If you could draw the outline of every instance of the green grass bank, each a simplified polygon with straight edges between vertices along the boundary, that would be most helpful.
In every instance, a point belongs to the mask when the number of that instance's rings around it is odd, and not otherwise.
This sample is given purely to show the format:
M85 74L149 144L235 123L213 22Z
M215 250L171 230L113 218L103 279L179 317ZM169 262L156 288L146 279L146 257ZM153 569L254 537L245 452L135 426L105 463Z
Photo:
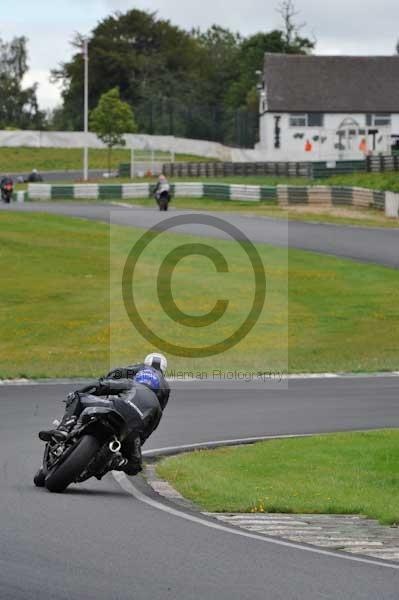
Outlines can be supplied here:
M170 481L173 486L185 496L207 511L218 512L259 512L282 513L358 514L377 519L384 524L399 524L399 430L383 430L374 432L332 434L305 438L272 440L252 445L208 451L203 450L165 459L157 465L157 475Z
M10 147L0 147L0 173L13 172L29 173L34 168L40 171L62 171L83 169L83 150L79 148L60 148ZM89 149L89 169L108 169L108 154L107 149ZM111 160L111 168L116 171L121 163L130 162L130 149L117 148L112 151ZM179 161L190 162L204 161L204 158L185 154L176 154L175 159ZM170 162L170 154L158 152L155 157L157 161ZM137 160L151 160L151 155L140 152L137 156Z
M114 227L110 242L108 225L58 216L2 212L0 216L0 256L2 267L0 303L0 377L22 377L97 376L108 369L109 364L127 363L153 348L132 326L124 308L121 292L121 275L128 253L144 231L132 228ZM221 368L301 372L398 370L399 364L399 274L397 270L294 250L288 251L259 244L257 248L265 267L267 279L266 304L255 327L238 345L216 357L197 359L169 357L172 369L206 369ZM151 244L139 263L135 283L138 308L158 334L180 344L204 345L228 335L245 319L252 303L253 282L248 276L248 260L237 243L166 234ZM208 242L225 257L232 273L218 273L206 257L190 256L180 261L171 280L177 306L184 312L195 315L209 313L219 298L227 298L230 302L227 312L215 327L187 328L172 321L160 307L157 297L157 276L162 259L179 244Z

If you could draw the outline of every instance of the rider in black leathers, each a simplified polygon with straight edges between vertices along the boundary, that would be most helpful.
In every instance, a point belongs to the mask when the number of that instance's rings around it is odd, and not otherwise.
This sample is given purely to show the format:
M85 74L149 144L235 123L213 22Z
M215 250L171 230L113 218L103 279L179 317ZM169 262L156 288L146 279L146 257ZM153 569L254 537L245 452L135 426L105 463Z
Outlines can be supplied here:
M32 171L31 172L27 178L27 182L30 183L38 183L43 181L43 179L39 172L38 173L37 169L32 169Z
M117 396L131 405L137 413L137 426L122 443L121 455L116 455L112 466L112 470L122 470L129 475L134 475L142 470L141 446L156 428L160 421L170 395L170 388L164 376L166 368L166 358L159 354L152 354L147 356L144 362L126 367L112 370L107 376L68 395L65 413L62 420L57 429L42 431L39 434L40 439L47 442L53 437L60 439L67 437L77 422L80 415L86 406L90 405L90 398L97 397L104 397Z
M13 187L13 179L6 175L0 178L0 186L1 198L4 202L9 203L11 199ZM4 189L7 184L12 186L11 192Z

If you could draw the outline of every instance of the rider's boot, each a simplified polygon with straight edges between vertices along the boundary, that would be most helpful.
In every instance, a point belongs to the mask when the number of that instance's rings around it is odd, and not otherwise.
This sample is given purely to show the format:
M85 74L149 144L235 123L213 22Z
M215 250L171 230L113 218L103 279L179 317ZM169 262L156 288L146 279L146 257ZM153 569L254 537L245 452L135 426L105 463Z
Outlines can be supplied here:
M141 440L139 436L135 438L131 439L127 439L124 444L123 451L124 455L128 457L127 464L123 467L123 471L129 476L133 476L142 471L142 461L141 444Z
M75 425L77 421L77 417L75 415L69 416L64 416L61 423L55 422L53 424L58 426L54 429L40 431L38 435L41 441L48 442L54 439L58 441L62 441L66 439L72 430Z

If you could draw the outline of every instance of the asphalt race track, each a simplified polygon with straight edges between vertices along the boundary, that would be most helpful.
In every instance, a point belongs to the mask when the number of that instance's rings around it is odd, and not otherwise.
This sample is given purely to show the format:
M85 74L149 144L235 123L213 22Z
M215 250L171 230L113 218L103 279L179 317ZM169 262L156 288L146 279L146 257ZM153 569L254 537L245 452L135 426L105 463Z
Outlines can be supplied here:
M33 486L31 477L39 464L42 446L35 433L62 410L61 402L71 385L33 385L29 386L2 386L0 407L1 495L0 597L9 600L90 598L105 599L227 599L231 600L256 599L385 599L398 597L399 571L279 546L217 531L156 510L141 503L122 490L110 474L101 482L91 481L71 489L63 495L54 495ZM279 433L295 433L399 426L396 377L379 378L291 381L288 390L265 390L253 385L245 389L226 389L222 386L190 384L178 385L160 428L153 436L148 448L221 439Z
M344 257L361 261L379 263L390 267L399 268L399 229L385 229L329 225L294 221L288 222L284 220L261 217L252 218L233 214L207 212L202 214L214 215L237 227L254 242L269 243L278 246L286 246ZM53 203L29 203L12 206L11 211L42 212L72 216L109 222L112 209L112 223L148 229L164 219L179 215L189 215L200 211L172 210L167 213L160 213L155 208L141 208L127 209L113 205L89 203L91 204L51 202ZM187 225L179 228L180 231L200 235L220 237L227 237L212 227L193 225ZM0 205L0 210L11 210L7 205Z
M62 413L62 400L72 385L0 385L0 600L52 599L157 600L331 600L398 599L399 571L389 567L389 563L359 563L348 555L328 556L217 531L146 505L123 490L110 474L100 482L94 480L72 488L61 496L33 487L32 476L40 463L42 448L36 432ZM215 383L175 383L173 395L160 426L148 443L148 449L210 441L266 435L325 432L399 426L398 378L388 376L293 380L286 384L269 386L256 383L231 386ZM399 258L395 252L399 232L294 223L289 225L289 245L398 266ZM277 220L249 219L218 214L240 227L256 241L284 244ZM108 209L102 205L24 205L17 210L42 210L106 220ZM159 219L159 212L133 209L131 225L146 227ZM140 478L133 478L142 492L150 493Z

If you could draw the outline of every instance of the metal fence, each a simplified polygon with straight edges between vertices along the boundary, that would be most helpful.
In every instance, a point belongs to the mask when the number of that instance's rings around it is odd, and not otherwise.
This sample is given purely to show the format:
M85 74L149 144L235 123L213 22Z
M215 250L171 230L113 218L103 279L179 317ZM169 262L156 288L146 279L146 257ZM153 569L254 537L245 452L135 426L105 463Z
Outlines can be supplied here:
M218 177L241 176L277 176L300 177L311 177L311 163L301 162L200 162L196 163L177 163L165 164L163 167L163 172L166 176L173 177Z
M399 171L399 156L392 156L382 155L380 156L371 156L364 160L340 161L294 162L229 162L173 163L163 165L163 173L170 177L218 177L241 176L269 176L302 177L310 179L323 179L337 175L345 175L355 173L395 171Z
M336 161L332 162L217 162L195 163L172 163L163 165L163 172L166 176L173 177L217 177L240 176L271 176L302 177L310 179L326 178L335 175L366 171L367 166L365 161Z
M259 116L257 110L252 111L245 108L228 109L224 106L214 106L181 102L175 98L157 97L152 96L135 106L135 114L140 130L152 135L168 135L213 141L241 148L253 148L259 139Z
M399 171L399 156L395 155L383 155L379 156L371 156L367 158L367 172L372 172Z

